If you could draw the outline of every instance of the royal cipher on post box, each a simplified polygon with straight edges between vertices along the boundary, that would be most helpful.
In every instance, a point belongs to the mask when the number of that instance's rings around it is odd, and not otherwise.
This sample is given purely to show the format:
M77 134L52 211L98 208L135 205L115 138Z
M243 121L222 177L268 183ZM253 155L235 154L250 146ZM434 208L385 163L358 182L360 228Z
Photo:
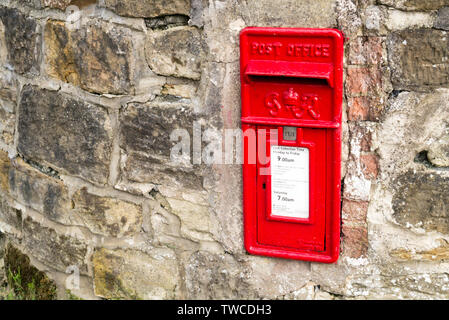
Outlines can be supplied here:
M339 30L329 29L264 28L250 27L243 30L240 34L242 117L244 156L243 173L244 235L246 249L250 254L331 263L338 259L340 235L340 197L341 125L343 37Z

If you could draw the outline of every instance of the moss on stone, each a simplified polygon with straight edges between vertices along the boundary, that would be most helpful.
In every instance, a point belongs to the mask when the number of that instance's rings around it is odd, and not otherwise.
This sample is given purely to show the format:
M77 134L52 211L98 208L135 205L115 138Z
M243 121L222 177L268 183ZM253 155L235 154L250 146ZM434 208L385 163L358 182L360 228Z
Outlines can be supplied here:
M46 276L44 272L40 271L30 264L30 258L16 248L9 244L6 249L5 256L5 268L10 275L19 276L19 281L12 281L11 276L8 277L8 283L11 288L17 295L21 294L25 300L33 299L40 300L54 300L57 298L56 293L56 284Z

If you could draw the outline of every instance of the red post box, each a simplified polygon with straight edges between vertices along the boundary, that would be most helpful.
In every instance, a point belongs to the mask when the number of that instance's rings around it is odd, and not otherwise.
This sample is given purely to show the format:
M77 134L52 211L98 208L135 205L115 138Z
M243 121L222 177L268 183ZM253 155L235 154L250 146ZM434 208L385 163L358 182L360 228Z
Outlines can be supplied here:
M341 125L343 37L339 30L329 29L250 28L243 29L240 36L241 71L242 125L244 136L243 192L245 248L249 253L276 257L331 263L338 259L340 235L340 197Z

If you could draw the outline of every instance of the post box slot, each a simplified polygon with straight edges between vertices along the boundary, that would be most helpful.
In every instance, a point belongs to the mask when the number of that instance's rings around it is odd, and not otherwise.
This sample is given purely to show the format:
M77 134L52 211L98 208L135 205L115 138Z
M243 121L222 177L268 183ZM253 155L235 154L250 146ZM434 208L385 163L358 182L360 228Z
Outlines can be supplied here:
M282 77L304 78L321 79L326 80L330 87L333 87L333 65L326 63L294 62L286 61L274 61L254 60L249 62L245 71L245 75L250 76L259 76Z
M313 78L301 78L286 76L279 76L253 75L248 76L252 81L256 81L262 83L286 83L290 84L309 85L324 86L329 89L329 84L325 79Z

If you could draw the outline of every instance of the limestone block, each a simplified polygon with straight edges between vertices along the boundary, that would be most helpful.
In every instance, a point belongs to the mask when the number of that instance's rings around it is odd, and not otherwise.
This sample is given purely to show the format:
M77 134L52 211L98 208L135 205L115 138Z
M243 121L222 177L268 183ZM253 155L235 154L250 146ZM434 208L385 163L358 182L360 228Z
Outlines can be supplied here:
M20 115L18 127L19 133L18 150L25 156L37 162L44 161L51 167L98 183L106 183L109 173L109 163L111 155L112 134L111 123L107 110L98 105L94 105L61 93L38 88L34 86L25 86L21 94L21 102L19 108Z

